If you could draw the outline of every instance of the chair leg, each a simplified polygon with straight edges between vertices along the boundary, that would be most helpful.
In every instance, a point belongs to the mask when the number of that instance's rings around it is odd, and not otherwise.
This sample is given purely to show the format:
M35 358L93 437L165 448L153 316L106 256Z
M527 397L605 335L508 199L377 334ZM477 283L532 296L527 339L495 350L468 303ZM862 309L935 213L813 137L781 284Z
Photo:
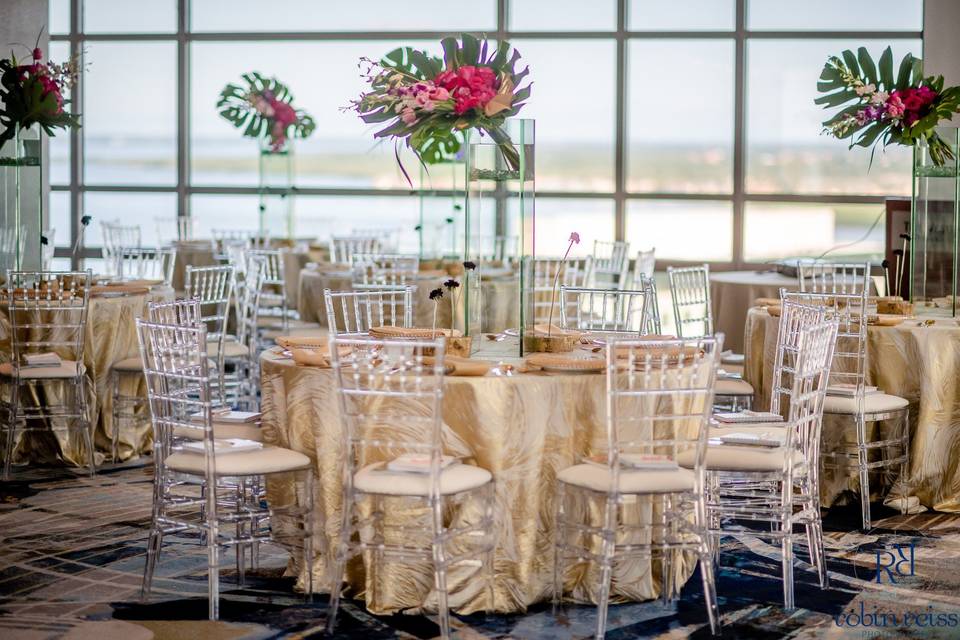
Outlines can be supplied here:
M488 550L484 555L483 563L484 561L487 584L488 596L488 605L486 609L487 613L494 613L496 609L495 576L495 556L497 541L495 533L491 532L491 537L487 542ZM492 529L496 526L495 517L496 491L496 486L495 482L491 481L487 490L486 503L486 511L485 518L487 526Z
M781 530L782 576L785 610L790 611L794 609L794 574L792 515L792 484L788 481L783 483L781 491L782 501L780 506L781 514Z
M236 529L235 534L238 539L245 537L245 524L240 517L243 512L246 489L246 479L240 478L235 490L234 499L236 503L236 513L238 517L235 525ZM245 586L245 571L246 567L245 556L245 543L239 543L235 545L235 556L238 586Z
M443 497L438 497L432 500L432 551L434 566L435 585L437 592L439 625L442 639L447 640L450 636L449 605L447 587L447 562L445 544L442 537L444 533L443 518Z
M904 515L908 513L907 502L909 487L908 476L909 472L910 434L909 407L904 410L901 437L901 456L903 459L900 465L899 481L901 488L901 502L900 506L901 514Z
M313 473L312 469L306 469L304 484L305 500L305 512L303 518L304 540L304 551L303 564L307 571L306 592L307 602L312 602L314 594L313 566L314 558L313 550L314 524L314 498Z
M113 402L112 413L111 456L111 462L115 464L118 460L118 454L121 413L119 405L120 397L120 375L115 369L111 373L111 385Z
M349 546L353 506L353 495L350 487L345 485L344 490L341 526L333 561L331 569L330 584L330 603L326 630L328 634L333 634L340 602L342 582Z
M696 496L696 503L694 514L696 527L702 534L699 557L699 563L704 592L704 597L711 631L712 635L717 635L720 627L720 617L717 599L715 562L714 558L718 553L713 550L712 535L708 530L710 521L707 510L707 499L704 495ZM706 486L713 484L714 479L708 476Z
M666 549L662 552L661 568L662 566L661 585L661 603L665 606L669 604L672 598L674 587L673 573L674 569L675 552L671 549ZM663 534L665 542L669 542L669 536L672 534L674 527L670 520L670 510L672 506L671 496L668 494L661 495L662 503L662 516Z
M556 616L558 609L562 605L563 584L563 557L562 546L566 540L565 517L565 486L562 482L558 482L555 506L555 520L554 559L552 593L552 614Z
M868 451L866 447L866 426L864 418L861 415L856 418L857 439L858 449L858 465L862 515L862 530L869 530L871 526L871 510L870 499L871 495L869 481L869 470L867 466L869 460Z
M145 566L141 589L141 601L145 601L149 598L152 587L152 581L162 545L162 532L155 524L150 533L147 548L147 553Z
M8 410L8 420L5 437L3 461L3 470L2 479L7 482L10 478L10 472L16 436L18 417L19 397L18 386L15 382L11 384L10 404Z
M599 590L597 623L595 637L599 640L604 637L606 629L612 577L612 566L614 554L616 516L617 504L609 495L606 502L604 533L603 531L602 555Z

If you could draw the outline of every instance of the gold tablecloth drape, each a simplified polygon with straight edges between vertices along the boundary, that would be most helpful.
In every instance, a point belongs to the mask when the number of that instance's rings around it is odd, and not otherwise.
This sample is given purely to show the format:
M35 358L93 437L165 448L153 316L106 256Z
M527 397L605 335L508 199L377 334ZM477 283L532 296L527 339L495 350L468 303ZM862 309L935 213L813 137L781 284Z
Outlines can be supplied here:
M906 487L910 494L918 497L922 505L940 511L960 512L960 368L960 326L952 319L943 319L928 327L918 326L918 320L909 320L895 327L868 326L866 382L884 391L910 400L910 463ZM755 406L761 409L769 408L779 318L770 316L763 308L753 308L748 313L746 325L746 362L744 376L755 387ZM826 505L831 504L843 490L859 491L857 476L834 473L821 474L821 500ZM856 441L852 420L827 415L823 425L823 449L829 451L832 443ZM867 425L873 430L885 425ZM880 485L872 480L872 490Z
M529 606L550 597L552 583L554 504L557 472L575 463L605 442L605 377L601 374L551 376L531 373L510 377L448 377L443 402L444 437L450 454L461 456L492 472L495 480L498 529L495 559L495 609L501 612L522 612ZM313 460L316 479L315 505L327 548L334 544L339 530L342 498L342 429L332 370L298 366L267 351L261 358L263 431L266 442L301 451ZM378 575L367 570L371 565L357 560L346 567L352 595L365 598L367 609L378 614L407 609L435 610L432 573L428 565L413 567L393 566ZM619 561L614 570L612 590L615 600L645 600L659 596L661 563L640 559ZM465 614L484 609L488 601L480 567L463 567L448 576L451 607ZM578 565L579 570L567 572L566 593L582 601L595 601L598 576L594 568ZM293 478L268 478L267 501L285 505L296 499ZM645 521L662 516L647 498L640 498L628 516ZM682 584L693 573L694 558L686 556L674 566L677 584ZM328 556L318 552L312 567L316 585L328 575ZM593 525L602 523L602 502L580 506L591 514ZM303 584L304 568L298 567L299 583ZM501 346L507 354L517 345ZM273 527L291 526L277 520ZM392 517L405 517L391 510ZM323 549L318 539L315 549Z
M97 465L101 463L111 449L113 426L113 396L111 382L111 369L114 362L139 355L138 341L135 327L135 319L145 314L147 302L172 300L174 296L173 288L157 287L146 294L115 297L95 297L90 299L84 342L83 362L86 369L89 418L93 429ZM14 452L14 463L35 461L49 463L61 460L74 465L87 465L87 459L80 431L33 431L20 434ZM149 419L134 424L128 421L120 433L119 454L121 459L132 458L152 449L152 432ZM9 319L5 307L0 310L0 352L3 360L9 361L11 352ZM132 375L121 376L121 393L125 395L139 394L145 397L146 391L142 376ZM45 384L44 395L55 401L62 388L60 384Z
M325 327L327 322L323 292L326 288L336 291L350 290L352 286L351 272L326 264L323 269L302 269L299 276L300 286L297 306L301 320L318 323ZM514 277L513 278L484 279L481 284L482 332L495 333L519 326L518 280ZM429 292L449 277L438 272L424 272L412 282L416 287L414 294L414 325L420 327L431 327L433 320L434 302L429 300ZM445 290L445 296L437 311L437 327L450 327L452 308ZM456 327L463 328L463 295L459 295Z

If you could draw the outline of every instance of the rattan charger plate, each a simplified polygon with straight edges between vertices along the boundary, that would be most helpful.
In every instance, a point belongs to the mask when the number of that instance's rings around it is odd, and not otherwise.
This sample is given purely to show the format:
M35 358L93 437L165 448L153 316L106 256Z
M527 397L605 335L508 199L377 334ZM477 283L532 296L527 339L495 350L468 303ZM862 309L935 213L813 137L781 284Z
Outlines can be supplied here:
M526 359L526 364L531 367L536 367L548 372L596 372L603 371L607 365L605 359L597 358L578 358L560 353L536 353L529 355Z
M434 339L440 337L460 337L463 333L458 330L453 330L442 328L435 329L415 327L378 326L370 328L369 333L372 337L389 339L398 338Z

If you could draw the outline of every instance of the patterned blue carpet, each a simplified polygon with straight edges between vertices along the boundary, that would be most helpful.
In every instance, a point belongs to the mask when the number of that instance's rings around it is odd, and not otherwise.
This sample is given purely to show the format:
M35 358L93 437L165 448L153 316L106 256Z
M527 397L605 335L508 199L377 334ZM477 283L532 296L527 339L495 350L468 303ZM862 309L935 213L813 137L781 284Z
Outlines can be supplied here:
M282 577L286 553L266 545L261 552L261 569L238 588L228 566L224 572L221 622L207 622L205 553L193 540L173 539L164 548L152 600L142 605L138 600L149 517L152 477L149 467L121 466L88 478L62 470L32 470L12 483L0 484L0 638L124 640L190 638L254 639L288 637L321 637L327 609L325 595L308 604L292 592L292 580ZM960 515L930 513L908 516L884 512L877 506L881 518L872 532L857 532L858 508L836 509L827 518L826 546L832 587L821 592L802 552L796 573L798 609L788 615L783 611L778 550L747 535L725 540L718 586L724 638L777 638L850 637L960 638ZM688 581L679 600L666 606L653 602L612 606L608 639L709 637L698 574ZM474 639L495 638L566 639L591 637L596 610L589 606L569 606L556 618L545 604L517 616L455 616L456 637ZM406 615L379 617L366 613L361 602L346 601L336 638L434 638L439 628L427 617ZM884 567L877 582L877 557ZM912 576L908 561L913 544Z

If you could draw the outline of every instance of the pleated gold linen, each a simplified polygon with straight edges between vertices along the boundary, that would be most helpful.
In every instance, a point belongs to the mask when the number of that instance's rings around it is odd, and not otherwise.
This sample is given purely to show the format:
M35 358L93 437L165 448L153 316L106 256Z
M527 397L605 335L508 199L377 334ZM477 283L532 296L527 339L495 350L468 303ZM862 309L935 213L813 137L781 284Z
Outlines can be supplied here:
M960 327L954 319L940 319L930 327L918 326L919 320L911 319L892 327L869 326L867 334L866 373L867 384L876 386L884 392L910 400L910 464L906 483L910 494L918 497L922 505L939 511L960 512L960 384ZM744 378L754 386L756 409L769 408L779 318L772 317L762 308L752 308L748 313L745 329L746 343ZM821 500L824 505L831 505L843 490L859 491L859 483L855 473L830 472L821 475ZM825 415L823 427L823 449L829 451L840 442L856 442L853 420ZM871 480L871 488L880 491L879 476L873 476L879 480ZM872 434L886 425L866 425Z
M606 442L604 374L558 375L530 373L509 377L447 377L443 405L444 434L447 452L489 470L495 478L498 533L495 561L495 609L500 612L518 612L551 597L556 473L578 462ZM315 543L317 554L312 564L315 583L327 586L329 555L322 550L335 544L341 522L343 434L332 369L299 366L268 351L261 357L263 429L265 442L301 451L315 461L317 528L322 531ZM430 564L414 566L372 562L372 557L356 558L346 567L351 596L365 598L367 608L376 614L437 609ZM612 586L614 601L651 599L659 596L662 568L660 562L632 558L615 564ZM456 567L448 575L451 608L464 614L484 609L488 601L481 567ZM596 601L597 570L568 561L565 593L580 601ZM294 479L273 477L267 481L267 501L284 505L295 499L302 487L294 486ZM642 522L663 518L659 508L644 497L629 500L624 509L627 521ZM392 504L384 509L387 518L410 525L424 514L405 506ZM591 524L602 524L603 500L573 506L590 517ZM696 561L688 555L674 565L676 584L682 584L692 573ZM293 553L289 568L303 586L305 573ZM475 512L466 505L450 517L456 522L469 520ZM273 521L273 527L290 527L289 521ZM505 353L516 348L516 344L503 347Z
M99 466L111 450L113 397L111 382L111 370L113 363L131 357L140 356L134 320L143 316L148 302L173 300L173 288L156 287L146 294L91 298L85 332L83 361L87 377L89 419L93 427L96 461ZM53 463L60 459L74 465L87 465L87 460L80 431L62 431L50 432L34 431L20 434L14 452L14 463L33 462ZM148 418L134 426L129 421L119 436L119 455L121 459L129 459L152 449L152 432ZM8 362L11 356L10 327L6 305L0 308L0 358ZM147 395L143 377L131 374L121 377L121 393L125 395ZM54 402L61 401L62 383L44 383L43 395ZM44 400L36 397L22 401L40 402ZM4 385L3 393L7 394L8 385Z
M326 310L323 293L326 288L336 291L352 290L352 279L347 267L327 264L320 269L302 269L299 278L300 283L297 308L301 319L308 322L317 322L322 326L327 326ZM484 279L481 284L482 330L491 334L519 326L518 282L516 278ZM411 284L417 287L414 293L414 325L420 327L432 327L435 302L429 300L430 291L440 286L448 276L434 273L429 275L425 273L417 277ZM446 290L437 310L437 327L450 327L452 307ZM457 308L457 327L463 327L464 296L460 293Z

